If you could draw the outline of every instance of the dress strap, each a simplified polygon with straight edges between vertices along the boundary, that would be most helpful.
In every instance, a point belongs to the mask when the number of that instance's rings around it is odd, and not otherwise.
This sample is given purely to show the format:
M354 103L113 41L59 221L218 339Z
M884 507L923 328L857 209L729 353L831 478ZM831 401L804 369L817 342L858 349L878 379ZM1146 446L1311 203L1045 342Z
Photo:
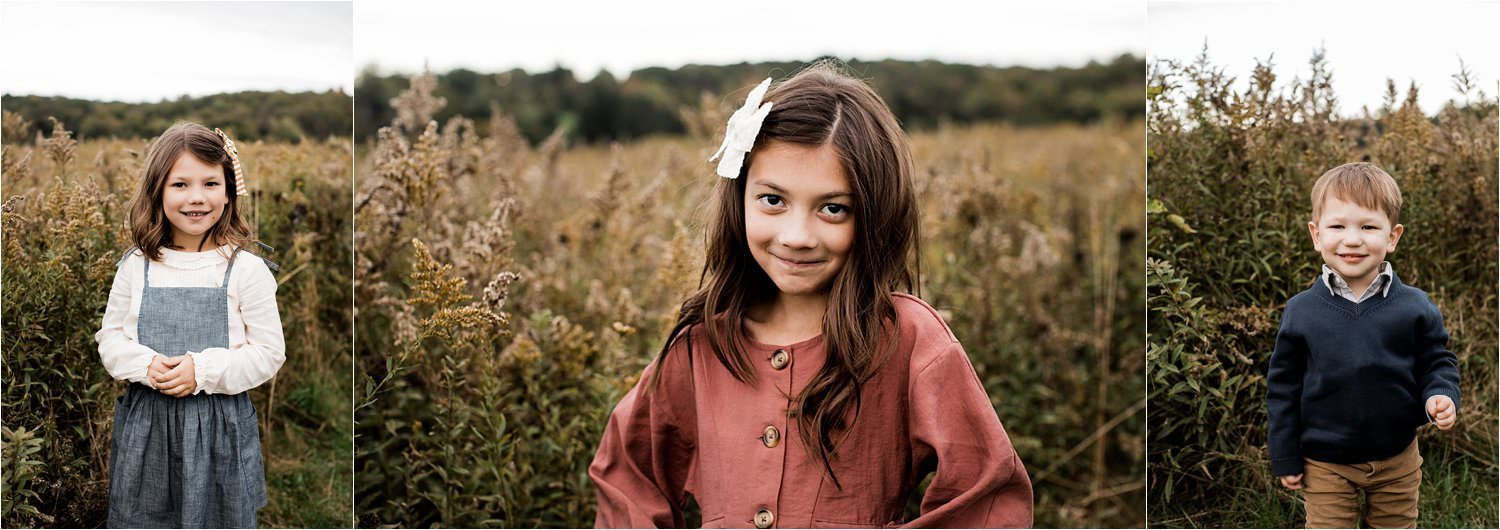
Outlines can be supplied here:
M222 287L227 288L231 272L235 263L235 260L241 249L237 248L231 255L228 261L228 265L224 274Z
M280 268L278 264L262 255L253 253L250 254L255 255L263 261L272 272L279 272ZM274 248L258 240L254 242L263 249L268 254L274 252Z

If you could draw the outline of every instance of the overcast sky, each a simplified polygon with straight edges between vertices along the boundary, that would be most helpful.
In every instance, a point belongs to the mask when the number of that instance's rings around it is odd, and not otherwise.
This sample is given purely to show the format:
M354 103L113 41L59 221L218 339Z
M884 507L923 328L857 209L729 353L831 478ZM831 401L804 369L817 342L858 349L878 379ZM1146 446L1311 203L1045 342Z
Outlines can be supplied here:
M462 67L485 72L522 68L536 72L563 65L585 80L605 68L619 78L640 67L811 59L824 54L857 59L935 59L960 63L1046 67L1084 65L1090 60L1107 61L1123 53L1146 54L1145 2L1111 0L1087 2L1052 1L996 2L965 0L926 0L902 3L797 1L721 2L682 0L599 2L573 0L475 3L471 2L360 0L356 7L356 59L361 68L375 64L381 72L417 72L427 63L436 72Z
M868 3L770 0L758 3L705 2L694 0L599 2L576 0L524 3L363 0L348 2L104 3L0 2L0 92L136 101L245 90L351 90L355 70L372 64L383 72L416 72L428 63L435 72L460 67L489 72L519 67L538 72L562 64L586 80L604 68L621 77L639 67L808 59L824 54L861 59L928 59L1005 66L1076 66L1126 53L1190 61L1207 41L1212 61L1243 80L1257 59L1272 57L1281 80L1307 75L1307 60L1317 46L1326 48L1344 113L1379 104L1388 76L1403 86L1414 80L1422 89L1423 108L1431 111L1454 95L1450 85L1461 55L1487 92L1495 93L1500 60L1500 0L1390 3L1354 1L1308 2L1149 1L1047 2L932 0L904 4L900 10L870 8Z
M141 101L249 90L320 91L339 88L351 94L355 65L353 58L353 8L351 2L77 2L6 2L0 3L0 92L7 94L57 95L98 100Z
M1316 48L1323 47L1333 74L1333 89L1340 101L1341 114L1357 114L1362 106L1378 109L1385 94L1387 78L1394 79L1404 98L1406 87L1415 80L1422 109L1431 115L1445 102L1458 97L1452 86L1452 75L1458 73L1460 56L1488 95L1495 96L1500 65L1500 3L1494 0L1457 2L1431 0L1415 2L1345 1L1250 2L1156 1L1149 2L1149 57L1191 62L1200 52L1206 41L1211 62L1237 78L1241 89L1258 59L1272 58L1280 84L1297 77L1305 80L1310 72L1308 61Z

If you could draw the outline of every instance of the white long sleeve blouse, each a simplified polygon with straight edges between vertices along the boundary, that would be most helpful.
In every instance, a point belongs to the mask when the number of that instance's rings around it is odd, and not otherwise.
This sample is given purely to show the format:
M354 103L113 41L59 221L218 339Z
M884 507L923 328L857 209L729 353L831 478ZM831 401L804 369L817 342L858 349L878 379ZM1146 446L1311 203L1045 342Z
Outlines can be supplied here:
M188 352L193 360L198 393L237 394L259 386L275 375L285 361L285 344L275 296L277 284L265 262L254 255L243 253L237 258L228 283L228 326L229 348L209 348L199 352ZM147 369L157 352L138 342L137 326L143 289L145 256L138 250L121 262L112 285L101 328L95 335L101 360L109 374L115 379L147 384ZM185 252L163 248L161 261L152 263L150 283L154 287L220 287L233 247L226 246L203 252Z

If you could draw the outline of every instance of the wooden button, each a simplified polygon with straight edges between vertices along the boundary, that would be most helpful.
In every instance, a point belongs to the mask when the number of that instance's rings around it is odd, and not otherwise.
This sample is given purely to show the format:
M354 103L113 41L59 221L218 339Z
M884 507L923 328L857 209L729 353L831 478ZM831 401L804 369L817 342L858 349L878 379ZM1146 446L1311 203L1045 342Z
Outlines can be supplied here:
M773 526L775 519L774 515L766 508L762 508L755 515L754 520L756 528L763 529L770 528Z
M773 354L770 360L772 368L776 370L781 370L785 368L790 364L791 358L790 354L783 349L778 349Z
M761 438L764 445L768 448L773 448L778 445L781 438L781 434L775 426L767 426L764 430Z

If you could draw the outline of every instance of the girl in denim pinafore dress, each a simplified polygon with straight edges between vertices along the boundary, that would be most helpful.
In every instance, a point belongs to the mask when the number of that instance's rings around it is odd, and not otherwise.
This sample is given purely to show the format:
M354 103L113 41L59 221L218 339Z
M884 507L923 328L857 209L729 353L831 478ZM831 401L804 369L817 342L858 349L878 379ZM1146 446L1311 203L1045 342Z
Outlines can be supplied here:
M170 397L141 383L132 383L117 405L112 446L109 526L113 528L254 528L256 511L267 503L256 413L247 393L190 395L182 398ZM137 341L169 358L213 348L228 348L228 283L238 251L234 252L220 287L154 287L150 285L150 261L145 262Z
M270 379L285 360L271 264L240 248L254 239L237 211L236 198L245 189L234 146L222 132L183 122L170 128L150 145L143 182L132 206L132 235L137 244L120 262L98 339L102 363L114 378L131 382L115 408L110 461L109 528L254 528L257 511L268 504L257 416L247 391ZM222 277L209 276L223 266ZM221 245L204 251L210 241Z

